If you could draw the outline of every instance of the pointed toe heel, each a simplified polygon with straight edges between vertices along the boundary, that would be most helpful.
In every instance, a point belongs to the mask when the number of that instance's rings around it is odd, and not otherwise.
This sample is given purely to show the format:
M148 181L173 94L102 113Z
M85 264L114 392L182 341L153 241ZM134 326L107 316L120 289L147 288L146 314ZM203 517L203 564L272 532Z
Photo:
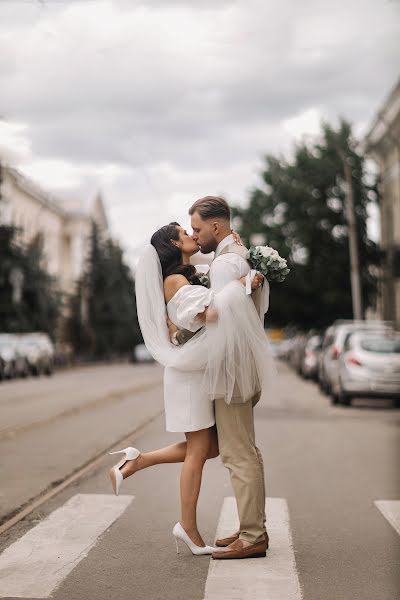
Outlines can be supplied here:
M177 554L179 554L178 541L179 540L185 543L192 553L194 555L210 555L217 549L210 546L206 546L202 547L194 544L183 528L179 522L174 526L172 533L175 539L176 544Z
M114 493L117 497L119 494L119 492L124 479L120 470L120 468L124 465L126 461L130 460L134 460L140 456L140 452L137 448L130 447L125 448L125 449L107 453L110 455L119 454L124 454L124 458L121 459L115 466L111 468L109 473Z

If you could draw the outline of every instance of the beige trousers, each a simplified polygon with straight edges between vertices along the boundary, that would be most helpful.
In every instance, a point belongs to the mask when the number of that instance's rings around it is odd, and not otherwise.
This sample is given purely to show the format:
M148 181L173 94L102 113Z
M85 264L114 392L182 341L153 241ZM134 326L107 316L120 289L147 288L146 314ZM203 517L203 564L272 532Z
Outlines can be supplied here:
M262 541L266 530L265 501L266 497L264 471L262 455L255 444L253 405L258 401L259 396L244 403L236 403L226 404L224 399L215 399L215 414L221 460L230 473L231 481L236 499L240 524L240 538L251 543Z

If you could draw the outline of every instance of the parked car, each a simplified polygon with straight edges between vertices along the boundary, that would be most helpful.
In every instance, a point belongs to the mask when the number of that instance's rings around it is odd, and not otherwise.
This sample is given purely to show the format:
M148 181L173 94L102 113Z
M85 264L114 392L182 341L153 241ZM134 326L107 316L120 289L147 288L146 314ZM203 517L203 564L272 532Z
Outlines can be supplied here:
M318 380L321 390L327 393L328 391L327 379L325 369L326 360L325 359L332 345L334 339L334 335L335 327L331 326L327 328L323 337L321 350L318 359Z
M321 387L326 393L330 394L333 387L337 385L339 375L338 368L338 359L343 351L344 345L349 335L357 331L392 331L392 326L380 321L344 321L339 320L334 323L327 333L322 350L322 364L320 374Z
M37 352L35 349L35 345L39 349L40 355L40 359L36 358L34 364L39 366L39 373L37 367L33 365L33 372L36 374L44 373L48 375L52 374L54 370L54 364L55 350L48 334L41 332L32 332L34 333L21 334L20 339L26 344L26 348L30 348L30 355L33 359Z
M39 344L34 340L22 335L18 341L18 351L24 358L26 362L29 373L33 375L40 375L44 373L47 365L46 358Z
M15 375L15 364L16 356L15 345L12 338L11 334L0 334L0 349L1 371L1 379L12 379Z
M0 334L0 347L1 369L1 377L10 379L17 376L26 376L28 373L28 367L27 362L23 354L20 353L18 347L18 336L14 334L2 333L4 334Z
M289 358L289 362L292 368L299 374L301 373L301 368L304 352L305 347L307 340L307 336L304 334L298 334L293 340L290 352Z
M270 344L272 349L274 357L281 360L289 360L290 353L293 343L293 338L288 338L290 339L285 339L280 342L276 342L274 345Z
M393 331L392 328L383 322L375 321L353 321L355 322L343 323L341 322L335 326L334 337L332 345L330 350L327 354L325 360L325 368L327 385L329 393L331 393L333 389L337 387L339 378L339 364L338 360L342 353L343 353L346 342L351 334L360 331L380 332Z
M400 404L400 333L385 331L363 331L353 333L347 337L343 350L338 361L338 379L333 383L331 399L334 404L349 405L354 397L386 397L395 398Z
M307 341L305 345L301 365L301 374L306 378L311 378L316 379L318 375L318 363L319 355L321 351L322 347L322 341L323 339L321 335L312 335Z
M136 346L135 347L133 353L133 362L154 362L154 359L150 353L145 345L146 344L140 344Z

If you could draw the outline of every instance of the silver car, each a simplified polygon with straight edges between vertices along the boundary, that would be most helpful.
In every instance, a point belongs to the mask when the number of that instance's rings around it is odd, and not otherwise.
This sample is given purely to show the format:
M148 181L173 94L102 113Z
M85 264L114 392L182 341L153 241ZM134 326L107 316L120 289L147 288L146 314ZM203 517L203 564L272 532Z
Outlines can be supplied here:
M347 405L351 404L351 399L355 397L386 397L393 398L400 404L400 334L395 332L372 332L365 331L353 333L348 337L338 362L339 377L332 390L332 402Z
M322 342L322 347L318 357L318 380L321 390L327 393L329 392L329 389L327 381L327 376L325 370L325 366L329 364L329 358L328 354L331 350L332 345L334 338L335 327L330 325L325 332Z
M312 335L308 340L305 346L301 366L301 374L306 378L311 378L316 379L318 372L318 365L319 355L321 351L322 347L322 336L318 335Z
M330 345L323 351L323 365L324 387L326 392L331 394L333 389L337 388L339 376L339 359L343 351L346 341L351 334L358 331L391 331L391 326L383 322L377 321L335 321L331 333Z

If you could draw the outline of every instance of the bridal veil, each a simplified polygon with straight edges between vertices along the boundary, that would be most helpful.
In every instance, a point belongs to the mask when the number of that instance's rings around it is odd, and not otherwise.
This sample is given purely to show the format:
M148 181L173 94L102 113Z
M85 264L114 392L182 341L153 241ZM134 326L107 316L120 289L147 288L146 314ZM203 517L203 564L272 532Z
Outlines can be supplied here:
M207 314L211 316L217 314L217 319L208 318L205 326L187 342L180 346L174 346L170 341L166 319L167 315L163 289L163 280L160 262L155 248L150 244L142 253L137 267L135 283L138 318L145 344L154 359L164 366L183 371L204 371L203 385L205 397L211 400L222 398L227 402L245 402L261 391L261 398L267 398L271 391L271 383L275 374L274 362L264 328L253 302L240 281L232 281L219 292L213 294L212 301Z

